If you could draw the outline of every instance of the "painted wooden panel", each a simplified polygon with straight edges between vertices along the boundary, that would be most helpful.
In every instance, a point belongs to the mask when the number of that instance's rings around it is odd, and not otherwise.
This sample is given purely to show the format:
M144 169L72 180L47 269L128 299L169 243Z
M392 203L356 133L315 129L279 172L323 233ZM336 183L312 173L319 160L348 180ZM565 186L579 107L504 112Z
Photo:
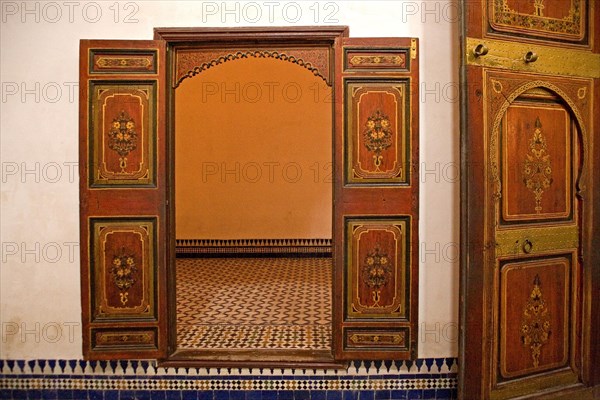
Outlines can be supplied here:
M347 38L342 41L336 56L337 79L335 87L336 107L334 166L334 238L338 238L334 252L336 271L334 279L334 293L343 294L334 296L334 327L340 335L334 335L333 342L336 358L382 360L414 359L417 355L418 333L418 256L419 182L418 178L419 110L418 92L419 72L418 40L414 38Z
M368 48L364 49L353 48L346 51L344 56L345 58L345 69L350 71L355 70L367 70L374 69L392 71L405 71L409 70L408 64L410 59L407 49L403 49L383 51L374 51Z
M131 220L112 218L94 219L90 220L91 226L90 238L94 241L90 246L92 254L91 270L94 284L92 291L94 292L92 310L93 322L101 319L138 318L151 319L155 317L155 293L154 289L156 277L155 255L156 247L155 227L156 223L154 219L139 219Z
M567 218L571 215L572 181L572 131L573 123L567 110L561 104L517 101L508 108L502 121L502 162L503 187L502 220L511 222L560 218Z
M156 56L156 51L140 51L128 50L128 51L92 49L90 52L90 62L89 73L116 73L123 74L132 73L136 74L143 73L156 73L157 69Z
M593 293L597 287L598 237L594 232L598 206L596 195L598 149L595 145L597 134L599 41L598 2L593 0L471 0L462 2L462 57L461 178L461 274L461 337L459 397L501 399L549 397L589 398L589 387L598 384L600 375L593 361L597 348L596 332L598 303Z
M156 328L142 328L140 329L92 329L91 335L92 337L92 349L96 351L104 351L130 349L135 350L157 350L158 336Z
M383 349L390 350L406 351L409 347L409 338L410 336L408 328L402 329L366 329L355 328L344 330L345 348L351 349L374 350L379 350Z
M570 279L571 271L571 261L569 256L509 262L501 266L500 279L500 352L499 365L502 378L513 378L533 373L562 367L567 364L569 355L569 338L571 299L570 295L571 289Z
M351 184L395 184L408 182L410 146L410 108L408 90L410 80L402 79L392 81L352 80L347 81L345 85L347 110L345 127L346 147L346 183Z
M487 0L488 14L488 20L493 32L515 35L529 35L533 37L549 40L576 42L584 40L588 33L588 5L586 0Z
M157 244L166 242L166 151L166 92L164 88L166 77L166 43L159 41L82 40L80 46L80 103L79 152L82 328L83 355L87 359L106 359L128 357L137 359L161 358L166 356L167 344L165 307L166 295L166 247Z
M156 114L156 86L154 82L145 83L141 82L130 83L121 81L105 82L91 81L90 86L90 135L91 153L89 170L91 187L114 186L146 186L155 184Z
M348 319L405 319L408 307L409 291L407 287L409 273L406 266L410 264L410 256L408 252L410 221L410 217L402 217L397 219L384 219L352 218L347 220L346 225L348 266L346 293L347 299L346 314Z

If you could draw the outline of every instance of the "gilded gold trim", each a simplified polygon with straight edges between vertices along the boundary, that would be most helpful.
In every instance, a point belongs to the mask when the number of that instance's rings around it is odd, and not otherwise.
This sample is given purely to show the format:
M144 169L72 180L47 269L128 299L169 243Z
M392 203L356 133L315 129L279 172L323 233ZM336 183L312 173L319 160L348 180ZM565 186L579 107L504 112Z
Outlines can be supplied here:
M109 74L148 75L154 75L159 73L160 66L159 63L159 48L99 48L95 47L88 49L87 58L88 56L88 71L90 75Z
M411 44L410 53L411 59L416 59L417 57L417 40L416 38L412 38L411 40Z
M521 256L525 254L536 254L553 251L559 251L569 249L576 249L579 245L579 230L577 225L571 225L567 226L538 227L504 230L496 230L496 257L508 257ZM523 247L525 243L527 239L532 245L528 253L525 252Z
M358 334L360 333L354 333L349 336L349 341L355 344L360 345L404 345L405 340L405 336L404 332L396 334L367 333Z
M363 56L356 55L351 57L350 62L353 65L357 65L372 64L377 65L382 64L393 64L400 65L404 66L404 58L400 55L393 56L379 55L367 55Z
M146 344L153 343L153 336L152 332L138 333L121 333L119 332L111 333L97 332L97 343L104 345L115 345L134 344L141 343Z
M99 328L91 328L89 331L90 338L92 338L92 350L102 351L103 350L126 349L136 349L157 350L157 339L158 333L156 328L140 329L123 329L110 327L112 329Z
M467 38L465 53L467 65L472 65L512 70L517 71L543 73L557 75L600 78L600 55L588 51L529 44L525 44L491 39ZM489 49L487 55L475 56L473 49L481 43ZM531 50L538 55L537 61L526 63L523 56Z
M137 68L141 67L146 68L152 64L152 62L149 58L149 56L138 56L118 57L114 57L104 56L97 59L95 64L101 69L104 68L115 68L128 69Z

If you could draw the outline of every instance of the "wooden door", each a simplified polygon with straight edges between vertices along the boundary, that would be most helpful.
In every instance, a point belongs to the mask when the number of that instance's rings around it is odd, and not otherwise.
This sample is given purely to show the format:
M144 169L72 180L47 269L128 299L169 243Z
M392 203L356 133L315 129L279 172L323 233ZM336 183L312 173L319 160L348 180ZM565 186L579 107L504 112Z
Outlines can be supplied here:
M165 315L166 292L165 282L166 238L165 121L165 47L162 41L98 41L82 40L80 47L80 203L81 277L83 333L83 351L85 359L138 358L160 358L166 355Z
M418 73L417 40L408 38L341 38L336 45L334 162L335 168L334 201L335 274L334 279L334 351L336 359L404 359L416 357L417 336L418 264Z
M579 397L592 396L590 386L598 381L598 368L592 365L595 346L592 339L598 328L597 305L598 282L600 241L593 231L598 225L598 151L596 147L600 68L598 22L598 9L592 0L470 0L463 2L463 44L462 64L463 150L461 303L460 394L465 399L500 399L563 395L576 392Z

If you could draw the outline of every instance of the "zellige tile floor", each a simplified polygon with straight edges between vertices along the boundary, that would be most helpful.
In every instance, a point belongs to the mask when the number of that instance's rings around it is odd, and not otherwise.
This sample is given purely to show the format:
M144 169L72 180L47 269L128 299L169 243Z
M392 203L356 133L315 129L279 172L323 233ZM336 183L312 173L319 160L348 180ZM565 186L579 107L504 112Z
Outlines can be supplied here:
M331 336L331 284L332 258L177 258L177 323L178 349L234 350L265 349L272 350L330 350Z

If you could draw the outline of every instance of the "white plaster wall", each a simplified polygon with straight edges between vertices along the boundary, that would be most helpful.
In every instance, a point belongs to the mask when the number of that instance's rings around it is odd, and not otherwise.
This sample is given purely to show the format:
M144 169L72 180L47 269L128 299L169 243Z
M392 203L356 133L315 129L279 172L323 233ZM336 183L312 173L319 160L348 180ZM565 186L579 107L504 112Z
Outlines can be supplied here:
M197 26L254 26L349 25L351 37L415 36L420 38L421 81L420 150L421 154L420 291L420 330L419 357L457 357L458 313L459 144L458 121L458 53L457 6L453 0L318 2L312 1L238 2L150 1L42 2L1 1L0 49L1 113L0 119L1 155L1 241L2 249L0 275L0 358L13 359L54 358L81 358L81 324L78 217L78 51L80 39L152 39L154 27ZM256 20L257 9L263 16Z

